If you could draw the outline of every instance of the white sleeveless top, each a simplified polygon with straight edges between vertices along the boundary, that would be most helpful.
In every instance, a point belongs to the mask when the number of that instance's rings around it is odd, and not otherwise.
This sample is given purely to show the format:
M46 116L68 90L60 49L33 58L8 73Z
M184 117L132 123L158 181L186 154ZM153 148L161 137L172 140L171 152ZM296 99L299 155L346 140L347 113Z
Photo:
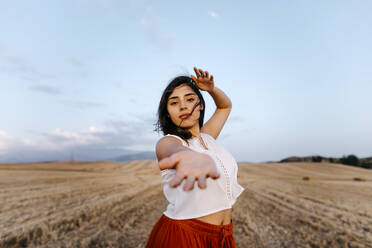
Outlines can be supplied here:
M185 178L181 184L174 188L170 187L168 184L173 178L177 169L169 169L161 170L162 181L164 194L169 203L166 210L162 213L168 217L174 219L189 219L196 218L214 213L226 209L230 209L244 189L237 181L238 166L232 155L225 149L211 136L205 133L200 133L201 136L208 149L207 151L201 144L198 138L189 139L189 145L181 138L175 135L169 134L165 136L172 136L181 140L183 145L195 151L207 154L211 156L215 162L218 171L221 176L217 179L213 179L209 177L206 180L207 187L204 189L200 189L196 181L194 187L191 191L184 191L183 187L186 182Z

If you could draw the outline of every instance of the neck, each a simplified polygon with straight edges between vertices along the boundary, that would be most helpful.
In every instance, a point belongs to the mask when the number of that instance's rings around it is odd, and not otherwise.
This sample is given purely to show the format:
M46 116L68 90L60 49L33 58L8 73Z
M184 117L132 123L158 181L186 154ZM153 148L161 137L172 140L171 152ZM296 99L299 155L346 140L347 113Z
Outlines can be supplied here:
M197 137L199 138L200 136L200 130L199 125L196 125L187 130L190 131L192 134L192 138Z

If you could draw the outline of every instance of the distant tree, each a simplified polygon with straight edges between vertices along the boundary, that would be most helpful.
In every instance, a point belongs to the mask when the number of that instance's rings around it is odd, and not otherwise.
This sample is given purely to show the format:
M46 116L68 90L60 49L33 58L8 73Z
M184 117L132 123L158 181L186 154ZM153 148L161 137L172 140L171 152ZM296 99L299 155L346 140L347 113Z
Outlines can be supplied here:
M330 164L331 163L335 162L334 161L334 160L331 156L329 159Z
M347 157L343 156L341 159L341 163L344 164L348 165L359 166L359 161L358 157L352 154L353 155L348 155Z
M361 165L362 168L368 169L372 169L372 163L364 162L362 162Z
M322 157L320 156L312 156L312 162L321 162L322 161Z

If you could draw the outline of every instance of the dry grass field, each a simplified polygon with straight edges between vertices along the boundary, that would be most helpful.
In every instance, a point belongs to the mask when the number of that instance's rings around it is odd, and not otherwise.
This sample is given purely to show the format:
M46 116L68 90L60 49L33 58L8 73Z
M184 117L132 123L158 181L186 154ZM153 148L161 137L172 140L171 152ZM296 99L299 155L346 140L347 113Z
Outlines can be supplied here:
M126 163L104 162L85 163L79 162L61 162L30 164L0 164L0 247L144 247L151 229L166 207L167 203L162 193L160 173L155 161L134 161ZM372 247L372 171L338 164L318 163L293 163L281 164L277 163L259 164L239 163L239 182L245 189L233 208L233 218L234 236L239 247Z

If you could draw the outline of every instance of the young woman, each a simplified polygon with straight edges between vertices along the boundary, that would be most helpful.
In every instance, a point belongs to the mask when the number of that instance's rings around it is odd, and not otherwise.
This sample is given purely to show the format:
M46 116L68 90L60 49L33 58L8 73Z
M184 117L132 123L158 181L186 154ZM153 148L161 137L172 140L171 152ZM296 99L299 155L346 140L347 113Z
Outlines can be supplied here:
M233 156L216 141L230 113L232 105L230 100L221 90L214 86L213 76L207 72L194 67L196 76L180 76L173 79L164 91L159 104L158 113L157 131L162 131L165 135L156 143L156 153L162 178L164 194L169 203L166 210L154 226L148 239L146 248L185 248L196 247L200 248L207 247L236 247L233 233L231 213L233 204L244 189L237 182L238 166ZM216 111L208 121L204 124L205 103L200 90L208 92L212 97L217 107ZM199 187L193 187L196 181Z

